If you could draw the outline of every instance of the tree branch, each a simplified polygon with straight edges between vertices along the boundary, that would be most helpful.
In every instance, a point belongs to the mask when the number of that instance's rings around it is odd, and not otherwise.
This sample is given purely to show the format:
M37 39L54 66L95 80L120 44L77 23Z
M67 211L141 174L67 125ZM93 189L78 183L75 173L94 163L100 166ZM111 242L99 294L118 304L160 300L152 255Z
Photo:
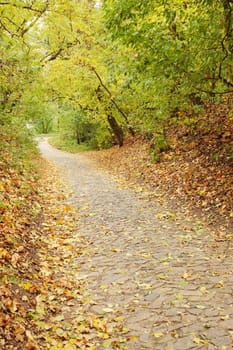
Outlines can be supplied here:
M22 8L28 10L39 13L42 13L40 12L44 10L33 8L32 6L28 6L26 5L20 6L16 4L14 4L11 2L5 1L7 2L0 2L0 6L8 5L11 6L18 8Z
M107 87L103 82L100 76L94 67L90 67L92 71L93 71L100 83L100 84L107 93L109 95L110 99L110 100L114 106L115 106L119 113L123 116L127 123L128 123L128 118L126 114L120 107L117 103L112 96L111 92L110 91Z
M228 90L219 92L215 92L211 90L207 90L195 87L194 88L196 91L206 93L210 95L221 95L228 94L233 92L233 90Z
M35 25L42 16L47 10L49 5L49 0L47 0L45 6L38 14L34 20L32 20L32 22L27 25L29 26L26 26L23 30L22 28L21 35L22 37Z
M59 57L60 54L67 49L73 47L78 44L82 44L81 43L77 37L73 42L67 43L66 44L66 45L59 48L58 49L57 51L50 53L49 53L44 57L39 61L41 62L49 62L54 60ZM64 39L63 42L64 44Z

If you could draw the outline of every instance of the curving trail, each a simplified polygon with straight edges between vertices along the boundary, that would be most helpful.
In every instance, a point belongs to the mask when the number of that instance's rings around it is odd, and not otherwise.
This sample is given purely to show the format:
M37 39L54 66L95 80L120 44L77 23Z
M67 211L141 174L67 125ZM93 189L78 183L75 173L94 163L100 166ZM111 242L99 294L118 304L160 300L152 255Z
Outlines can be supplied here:
M217 243L205 227L191 218L171 212L156 199L151 199L149 193L137 193L130 189L122 188L119 182L97 167L95 163L88 158L88 152L74 155L56 150L45 139L40 142L39 147L44 157L54 162L73 191L72 204L78 207L80 212L80 225L78 229L93 243L86 247L89 253L76 257L77 263L80 267L80 276L85 276L94 301L89 308L96 313L113 313L114 317L125 317L125 323L128 327L129 349L134 350L170 350L207 349L230 350L233 346L233 253L232 241Z

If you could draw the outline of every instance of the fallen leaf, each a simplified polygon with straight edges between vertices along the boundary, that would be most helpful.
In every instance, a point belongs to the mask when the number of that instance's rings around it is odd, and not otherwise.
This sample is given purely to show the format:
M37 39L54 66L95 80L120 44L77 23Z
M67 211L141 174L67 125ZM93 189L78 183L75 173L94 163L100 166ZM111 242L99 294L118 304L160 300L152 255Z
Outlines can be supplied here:
M102 312L105 313L109 313L114 312L114 309L110 307L107 307L103 309Z
M195 337L195 339L194 337L192 341L197 344L209 344L209 341L206 339L202 339L198 337Z
M10 254L6 249L2 248L0 248L0 259L9 260L11 258Z
M66 344L63 349L64 350L77 350L77 349L76 345L72 344ZM92 350L95 350L96 348L95 349L93 348ZM90 347L89 350L91 349Z
M164 336L164 333L160 332L155 332L151 334L156 338L160 338Z
M23 349L24 350L36 350L36 346L32 343L27 343Z
M217 288L223 288L224 285L223 281L219 281L215 286Z
M18 253L14 253L11 258L11 262L12 266L16 268L17 267L17 263L19 262L21 258L19 254Z

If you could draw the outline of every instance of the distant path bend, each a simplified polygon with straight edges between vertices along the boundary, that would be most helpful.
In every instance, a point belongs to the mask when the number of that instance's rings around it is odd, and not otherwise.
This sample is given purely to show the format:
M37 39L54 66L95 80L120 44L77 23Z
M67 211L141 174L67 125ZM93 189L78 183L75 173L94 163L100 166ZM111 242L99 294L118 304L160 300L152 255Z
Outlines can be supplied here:
M129 346L129 350L169 350L207 349L230 350L233 346L233 251L231 242L217 244L211 236L201 225L190 218L183 219L174 213L171 213L153 199L129 189L122 188L109 174L99 169L88 157L88 153L72 154L59 151L49 145L45 138L38 144L43 156L52 161L62 172L74 193L72 203L79 208L81 217L80 229L93 243L88 256L77 257L77 264L80 264L80 275L86 276L95 304L89 306L92 311L100 314L106 310L124 316L132 340Z

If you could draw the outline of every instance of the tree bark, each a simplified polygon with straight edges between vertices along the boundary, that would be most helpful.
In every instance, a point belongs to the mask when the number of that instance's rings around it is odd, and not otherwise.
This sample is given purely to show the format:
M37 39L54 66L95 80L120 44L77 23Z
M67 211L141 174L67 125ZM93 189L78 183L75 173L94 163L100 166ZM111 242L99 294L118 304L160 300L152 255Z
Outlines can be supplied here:
M107 118L112 131L120 147L123 146L124 138L123 131L121 127L119 125L114 117L110 114L108 114Z

